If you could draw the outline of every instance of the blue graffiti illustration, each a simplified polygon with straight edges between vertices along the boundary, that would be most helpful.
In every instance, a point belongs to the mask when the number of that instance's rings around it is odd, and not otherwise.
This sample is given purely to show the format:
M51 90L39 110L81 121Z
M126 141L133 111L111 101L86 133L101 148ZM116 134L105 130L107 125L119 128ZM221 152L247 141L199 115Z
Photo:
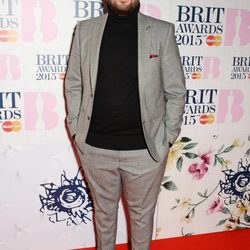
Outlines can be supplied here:
M62 221L66 221L66 225L70 226L73 224L78 225L82 223L82 222L86 224L88 219L90 222L91 220L88 216L93 209L92 202L90 197L88 188L85 185L83 180L77 177L79 170L77 174L73 179L68 179L64 170L62 175L61 173L61 185L59 186L53 183L49 183L41 184L45 190L46 196L39 195L42 206L40 210L44 214L48 215L50 221L54 223Z
M250 201L250 165L247 161L244 165L242 160L238 163L238 168L236 172L230 169L223 171L225 175L225 181L220 181L220 190L219 195L223 196L227 196L226 199L229 198L229 203L231 204L236 202L240 199Z

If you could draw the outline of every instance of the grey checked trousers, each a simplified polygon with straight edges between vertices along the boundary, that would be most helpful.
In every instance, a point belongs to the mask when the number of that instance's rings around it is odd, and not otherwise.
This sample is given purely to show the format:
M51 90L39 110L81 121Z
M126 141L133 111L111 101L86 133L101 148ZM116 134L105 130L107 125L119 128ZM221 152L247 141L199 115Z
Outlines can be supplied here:
M118 204L121 197L121 192L123 191L127 206L130 224L132 250L150 250L153 228L154 213L158 195L166 164L167 158L167 151L163 161L157 162L149 155L148 149L130 150L113 150L98 148L85 143L84 146L84 152L78 152L83 168L86 179L92 195L94 206L94 214L96 234L96 240L97 250L114 250L115 246L117 227Z

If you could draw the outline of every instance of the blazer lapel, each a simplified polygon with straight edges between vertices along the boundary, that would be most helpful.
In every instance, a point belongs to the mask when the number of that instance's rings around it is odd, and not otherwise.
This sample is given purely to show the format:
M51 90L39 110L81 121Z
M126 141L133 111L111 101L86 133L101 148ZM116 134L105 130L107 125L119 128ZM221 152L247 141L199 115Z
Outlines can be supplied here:
M139 92L141 96L142 97L145 80L145 75L144 73L147 69L147 65L149 62L150 51L151 43L151 38L152 26L148 18L143 14L139 12L138 15L138 78Z
M91 85L92 93L94 93L96 85L97 77L98 66L99 60L99 55L102 38L107 19L108 14L105 14L95 19L94 22L91 39L91 43L90 62L90 73Z

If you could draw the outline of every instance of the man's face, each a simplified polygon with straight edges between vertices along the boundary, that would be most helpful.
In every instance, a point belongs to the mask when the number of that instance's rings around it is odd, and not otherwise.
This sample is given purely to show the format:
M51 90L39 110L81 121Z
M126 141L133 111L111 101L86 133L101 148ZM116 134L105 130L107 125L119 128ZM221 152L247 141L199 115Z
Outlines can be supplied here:
M133 11L138 4L139 4L139 0L107 0L108 3L114 12L119 15L126 15Z

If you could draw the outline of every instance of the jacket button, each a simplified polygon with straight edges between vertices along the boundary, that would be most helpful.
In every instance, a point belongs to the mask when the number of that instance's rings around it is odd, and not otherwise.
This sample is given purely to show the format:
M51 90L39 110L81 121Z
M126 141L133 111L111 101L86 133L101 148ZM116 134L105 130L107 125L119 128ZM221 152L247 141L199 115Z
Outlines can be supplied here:
M91 94L91 98L93 98L93 94Z
M87 116L87 119L90 120L90 116Z

